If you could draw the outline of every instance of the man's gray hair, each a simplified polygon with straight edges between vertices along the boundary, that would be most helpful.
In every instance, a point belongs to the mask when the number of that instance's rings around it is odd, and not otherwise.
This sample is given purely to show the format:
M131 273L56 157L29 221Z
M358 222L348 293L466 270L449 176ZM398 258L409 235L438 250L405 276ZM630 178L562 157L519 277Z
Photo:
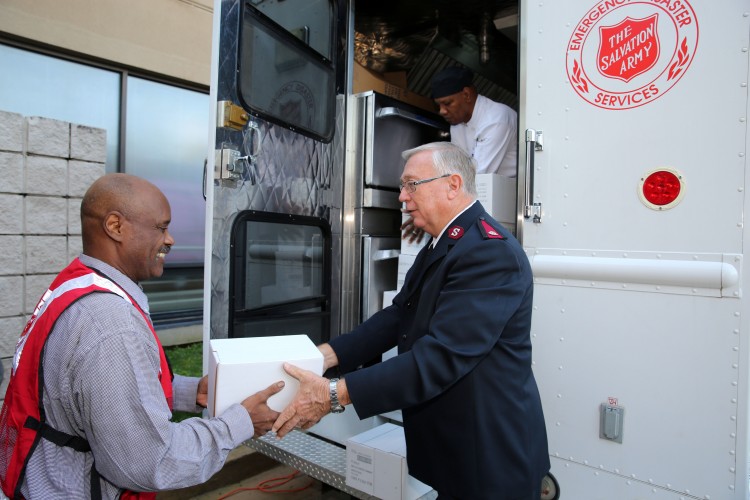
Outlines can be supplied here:
M432 151L432 160L437 176L448 174L459 174L463 181L463 191L476 199L476 165L473 159L459 147L449 142L435 142L422 145L418 147L404 151L401 155L406 162L415 154L425 151Z

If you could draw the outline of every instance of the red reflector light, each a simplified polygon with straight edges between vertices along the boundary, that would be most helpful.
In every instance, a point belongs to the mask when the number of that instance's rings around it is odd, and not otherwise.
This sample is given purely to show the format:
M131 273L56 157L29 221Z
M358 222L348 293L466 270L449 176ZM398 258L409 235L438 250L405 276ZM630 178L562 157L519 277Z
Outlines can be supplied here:
M679 198L682 188L682 184L680 179L675 173L665 170L660 170L652 173L645 178L642 185L642 191L644 199L653 205L662 206L669 205Z

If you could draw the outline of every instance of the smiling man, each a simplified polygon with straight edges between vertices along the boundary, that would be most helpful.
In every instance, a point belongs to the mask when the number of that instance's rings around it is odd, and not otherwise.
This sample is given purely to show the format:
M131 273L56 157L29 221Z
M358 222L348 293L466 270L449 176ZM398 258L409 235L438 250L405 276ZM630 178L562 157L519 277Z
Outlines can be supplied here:
M350 403L361 419L402 408L409 473L436 490L440 499L539 500L542 478L550 468L544 417L531 363L530 328L533 286L531 268L522 247L507 230L490 217L476 198L474 165L464 151L449 143L431 143L403 153L407 161L402 175L400 199L417 226L432 237L417 257L393 303L348 333L320 346L326 370L338 365L345 378L329 380L287 364L284 369L301 382L296 398L281 414L273 427L281 437L296 426L309 427L330 411L341 412ZM397 345L399 355L374 365L357 368Z
M228 409L214 419L193 418L177 423L170 422L172 409L197 412L207 401L207 379L173 376L149 316L148 302L139 282L162 275L166 256L175 242L169 232L171 213L167 199L154 184L127 174L110 174L99 179L87 190L81 205L83 253L57 276L39 302L18 343L0 420L0 479L4 493L11 498L67 499L72 498L155 498L153 491L183 487L206 481L221 468L230 450L246 440L269 430L279 413L269 410L265 401L283 387L277 383Z

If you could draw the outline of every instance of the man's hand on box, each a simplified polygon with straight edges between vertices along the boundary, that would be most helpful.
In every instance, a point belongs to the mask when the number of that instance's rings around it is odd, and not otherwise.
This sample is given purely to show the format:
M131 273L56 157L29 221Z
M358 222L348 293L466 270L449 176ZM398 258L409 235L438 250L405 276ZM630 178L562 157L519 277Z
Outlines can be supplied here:
M284 381L279 381L251 396L247 398L241 403L249 413L254 427L254 437L259 437L271 430L273 424L279 416L279 412L274 411L267 406L267 401L269 398L283 389L284 385Z
M316 423L329 412L331 405L330 401L329 380L310 371L302 369L288 363L284 363L284 370L300 382L300 386L293 400L281 413L273 426L273 430L277 433L277 437L281 438L297 426L307 429Z
M200 380L197 387L196 404L202 408L206 408L208 400L208 377L204 375Z

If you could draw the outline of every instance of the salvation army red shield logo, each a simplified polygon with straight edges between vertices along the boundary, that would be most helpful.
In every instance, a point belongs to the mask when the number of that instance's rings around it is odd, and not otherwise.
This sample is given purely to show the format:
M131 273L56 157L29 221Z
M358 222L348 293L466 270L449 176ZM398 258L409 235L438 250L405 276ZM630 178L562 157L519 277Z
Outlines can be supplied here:
M687 72L696 54L699 36L698 20L689 0L677 2L669 0L600 0L589 9L574 28L567 46L566 61L568 79L574 91L587 102L600 108L621 110L643 106L667 94Z
M459 239L463 236L464 230L463 228L457 225L455 225L450 227L447 231L447 233L448 237L455 240Z
M600 26L599 47L597 54L598 69L605 77L618 79L627 82L652 68L659 58L659 40L657 26L658 14L654 14L646 19L634 19L627 17L616 25L608 26Z

